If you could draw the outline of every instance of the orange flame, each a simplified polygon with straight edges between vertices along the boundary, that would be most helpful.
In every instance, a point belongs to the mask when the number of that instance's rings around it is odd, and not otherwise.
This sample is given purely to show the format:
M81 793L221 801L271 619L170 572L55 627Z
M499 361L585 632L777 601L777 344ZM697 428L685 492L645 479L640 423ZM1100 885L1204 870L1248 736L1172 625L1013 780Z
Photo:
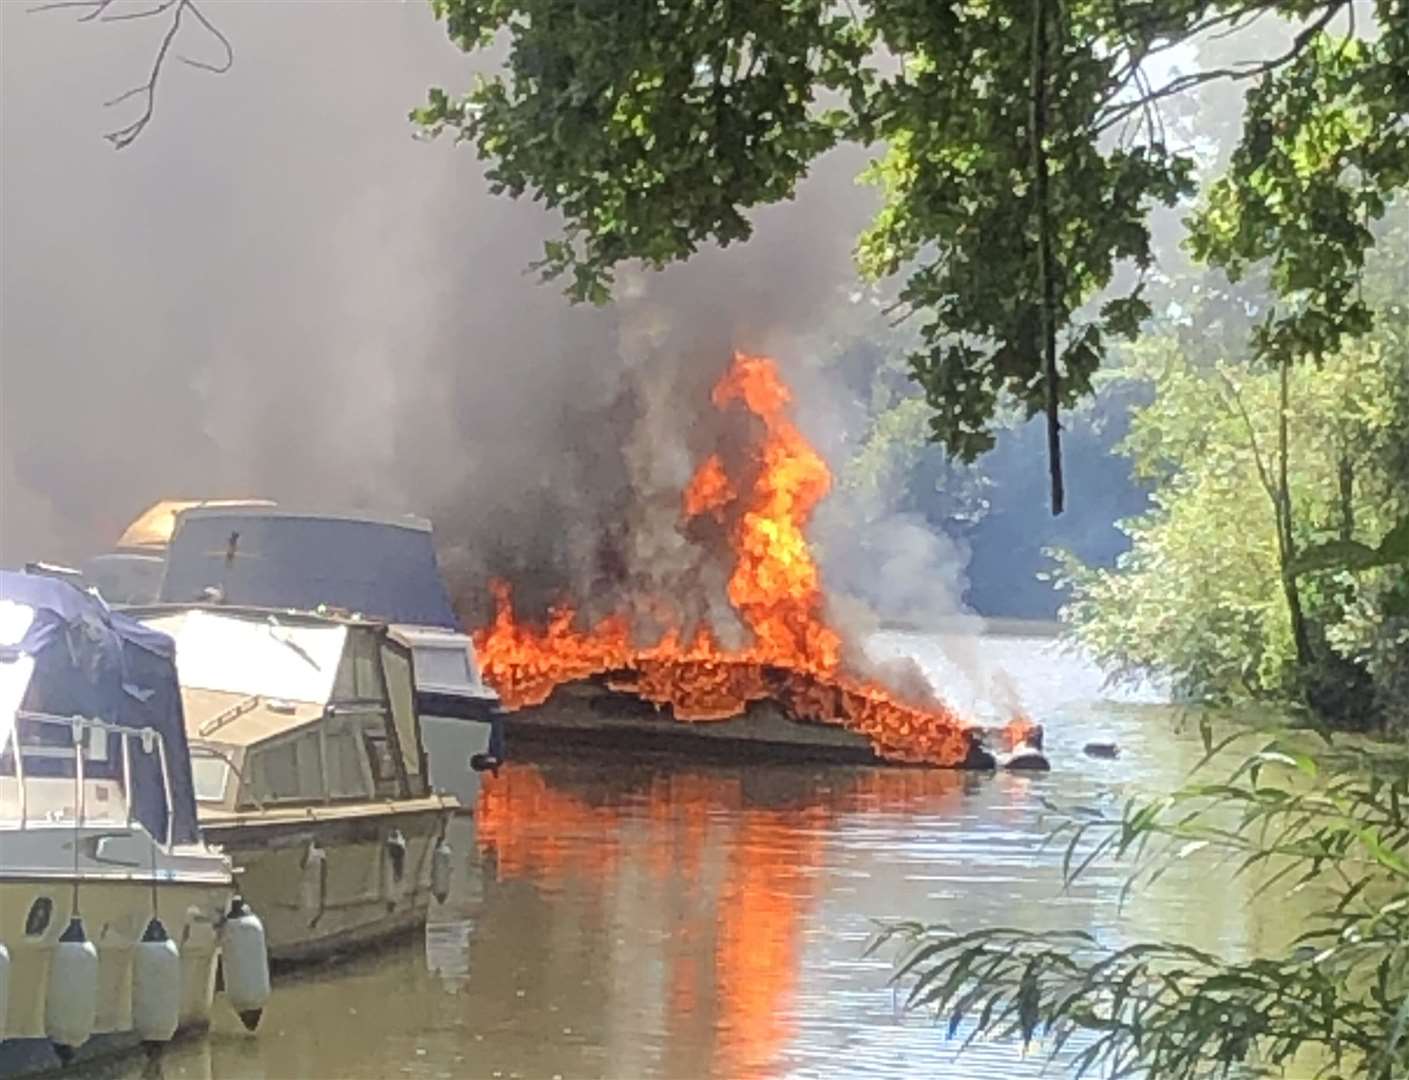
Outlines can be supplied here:
M1025 745L1041 750L1043 742L1043 727L1038 724L1020 707L1014 706L1010 719L1001 731L1000 736L1004 749L1011 753Z
M877 753L889 759L944 765L959 764L970 750L969 724L937 701L921 707L903 702L883 686L843 670L841 637L824 619L820 574L804 531L814 509L830 488L831 475L824 461L786 415L792 396L771 359L736 354L732 365L713 391L713 403L722 410L741 405L762 422L762 437L752 456L752 482L740 485L717 453L706 457L681 495L685 520L708 515L726 528L735 563L726 594L753 639L745 648L727 649L703 626L685 643L679 629L668 630L655 645L636 645L625 616L611 616L584 630L574 625L574 608L556 607L542 628L522 625L515 618L509 584L493 582L496 610L492 622L476 634L475 645L483 672L509 710L542 704L559 684L609 672L610 684L666 707L681 721L719 720L741 715L752 701L776 699L799 721L840 724L869 738Z
M724 508L736 497L721 460L717 454L712 454L701 465L685 490L683 497L683 508L686 519L709 513L722 523L724 519Z

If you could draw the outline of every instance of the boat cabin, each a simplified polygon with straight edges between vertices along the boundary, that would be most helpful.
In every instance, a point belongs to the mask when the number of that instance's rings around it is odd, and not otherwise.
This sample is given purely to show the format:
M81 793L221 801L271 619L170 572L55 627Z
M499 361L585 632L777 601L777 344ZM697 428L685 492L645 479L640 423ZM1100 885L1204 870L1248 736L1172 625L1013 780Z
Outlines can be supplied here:
M419 798L429 794L425 754L416 710L411 654L382 624L349 618L245 608L199 607L142 609L140 620L174 639L197 798L204 809L235 812L267 809L279 804L319 804Z
M101 600L50 574L0 572L0 821L21 828L60 821L140 827L166 847L197 840L196 815L171 640L108 608Z
M244 945L230 943L245 925L231 908L234 886L232 861L201 838L172 640L108 607L102 600L49 573L0 573L0 1076L26 1075L104 1056L142 1042L157 1046L182 1031L208 1027L220 955L230 999L251 1030L268 994L263 937L244 935Z
M497 694L483 681L470 636L462 633L437 563L430 522L411 516L385 517L315 513L262 505L204 505L181 509L172 517L160 602L183 605L209 600L237 606L334 612L387 624L394 638L411 650L417 707L432 785L472 807L478 796L480 770L496 767L504 759L503 714Z
M218 505L206 503L175 512L158 599L163 603L188 604L214 597L227 604L313 611L325 609L384 622L412 649L418 686L437 694L440 706L456 702L450 715L487 721L497 710L498 696L482 681L470 639L462 633L438 566L430 522L413 516L385 517L311 513L256 504Z

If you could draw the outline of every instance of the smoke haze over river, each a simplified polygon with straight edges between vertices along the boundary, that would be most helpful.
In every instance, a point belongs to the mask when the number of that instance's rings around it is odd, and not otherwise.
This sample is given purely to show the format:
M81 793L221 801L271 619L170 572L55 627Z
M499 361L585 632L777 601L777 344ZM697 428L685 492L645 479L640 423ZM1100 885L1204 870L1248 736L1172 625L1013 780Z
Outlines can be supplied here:
M422 4L220 5L213 14L236 48L235 67L220 78L174 64L163 73L153 123L131 147L115 153L100 136L131 118L101 103L143 79L162 28L155 20L80 25L67 10L33 14L3 4L3 283L0 561L76 560L109 546L129 519L157 497L261 495L295 505L420 513L434 518L448 571L476 584L491 570L513 577L529 607L565 588L582 591L599 568L603 535L632 529L639 557L667 556L675 521L659 510L690 475L692 428L711 413L707 392L737 347L775 352L790 378L802 378L810 337L856 282L850 249L875 200L853 181L864 154L847 148L823 159L794 204L760 212L754 240L665 273L624 279L615 309L576 308L525 270L556 223L536 206L490 196L471 148L415 141L406 114L432 84L467 87L473 70ZM852 438L858 410L814 374L801 388L803 429L832 457ZM963 557L923 530L886 557L910 568L939 542L951 582ZM186 29L180 43L193 56L219 55L216 43ZM941 585L950 611L956 588Z

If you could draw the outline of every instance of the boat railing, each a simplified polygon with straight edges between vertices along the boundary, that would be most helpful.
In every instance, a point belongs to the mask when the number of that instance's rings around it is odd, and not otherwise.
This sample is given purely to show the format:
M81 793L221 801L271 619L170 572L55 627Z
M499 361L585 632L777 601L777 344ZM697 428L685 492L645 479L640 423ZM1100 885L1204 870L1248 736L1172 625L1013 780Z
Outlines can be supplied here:
M77 715L67 716L17 709L9 742L18 797L19 829L26 829L29 823L29 791L24 758L73 758L76 796L74 814L78 827L88 823L88 794L85 750L94 734L120 737L121 788L123 793L126 824L131 827L135 819L132 779L132 742L137 742L142 753L157 755L166 810L165 835L160 844L169 852L172 846L173 801L169 766L164 736L153 727L131 728ZM67 728L71 733L71 743L25 744L20 736L22 723Z
M203 723L198 730L198 734L203 737L207 737L257 707L261 701L261 694L249 694Z

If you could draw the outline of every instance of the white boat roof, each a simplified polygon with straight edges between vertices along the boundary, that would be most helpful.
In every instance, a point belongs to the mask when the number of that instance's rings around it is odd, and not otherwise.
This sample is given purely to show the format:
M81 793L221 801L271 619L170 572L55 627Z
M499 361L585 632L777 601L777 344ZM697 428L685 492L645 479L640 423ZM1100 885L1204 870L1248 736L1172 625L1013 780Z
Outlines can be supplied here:
M330 701L350 626L331 620L310 624L305 620L286 623L273 614L257 617L224 614L206 609L188 609L169 614L142 614L141 621L175 640L178 678L183 689L195 689L322 705Z

